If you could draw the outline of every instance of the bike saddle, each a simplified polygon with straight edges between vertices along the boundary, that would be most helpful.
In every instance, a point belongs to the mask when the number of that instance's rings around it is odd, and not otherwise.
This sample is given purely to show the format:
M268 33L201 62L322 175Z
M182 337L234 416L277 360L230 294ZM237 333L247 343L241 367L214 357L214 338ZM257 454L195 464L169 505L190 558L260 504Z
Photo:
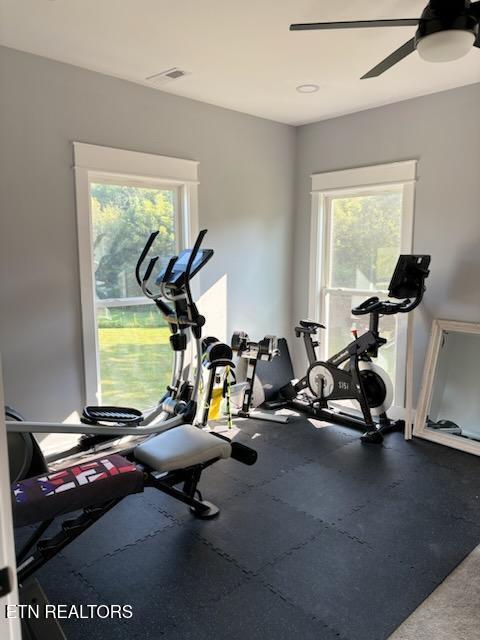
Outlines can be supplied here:
M325 329L325 326L320 323L314 321L306 320L300 320L299 326L295 326L295 333L297 337L301 334L315 334L319 328Z
M300 320L300 326L306 328L311 329L324 328L326 327L322 324L314 321L308 320Z

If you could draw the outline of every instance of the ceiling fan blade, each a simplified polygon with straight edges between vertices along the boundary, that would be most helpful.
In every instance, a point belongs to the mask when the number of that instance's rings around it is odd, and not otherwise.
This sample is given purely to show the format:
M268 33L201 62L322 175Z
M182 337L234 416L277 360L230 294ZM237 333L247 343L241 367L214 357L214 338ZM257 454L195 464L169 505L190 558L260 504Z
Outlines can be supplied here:
M363 79L377 77L399 62L415 50L415 39L412 38L396 50L367 73L360 78Z
M411 26L415 26L419 23L419 19L385 19L381 20L351 21L316 23L306 23L290 24L290 30L293 31L313 30L328 29L341 29L356 28L379 27Z

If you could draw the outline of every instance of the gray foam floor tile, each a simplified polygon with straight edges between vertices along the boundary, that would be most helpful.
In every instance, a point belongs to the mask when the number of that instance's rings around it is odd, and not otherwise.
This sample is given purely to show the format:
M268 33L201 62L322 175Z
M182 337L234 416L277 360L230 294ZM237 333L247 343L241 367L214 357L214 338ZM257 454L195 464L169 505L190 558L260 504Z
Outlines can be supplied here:
M259 435L267 441L307 458L309 460L319 460L328 453L343 446L349 442L358 441L360 433L340 427L318 427L318 422L314 421L296 419L288 424L278 424L264 421L250 420L240 424L241 429L250 435Z
M363 508L343 518L338 528L363 541L385 557L394 557L400 562L414 568L416 572L428 574L433 581L445 578L468 553L467 548L475 546L480 537L480 523L476 525L448 514L434 504L420 504L411 499L401 485L394 489L383 493ZM462 544L451 544L455 540L462 540Z
M147 493L129 496L123 500L71 544L64 549L63 554L67 559L78 567L96 562L104 556L135 543L168 527L173 525L173 521L149 503ZM133 513L136 517L131 517Z
M322 464L350 476L356 477L363 482L375 483L379 491L397 483L407 476L414 469L418 469L418 464L413 459L406 462L396 451L385 446L365 446L358 440L349 443L343 447L328 454L322 458Z
M357 478L327 466L312 462L287 473L280 478L266 484L261 489L266 493L277 498L286 504L325 522L332 523L338 522L346 515L366 504L378 494L374 483L368 482L360 482Z
M128 547L111 557L106 557L95 564L81 569L81 576L108 602L133 605L134 615L128 626L132 631L140 629L160 632L183 617L182 611L209 606L210 602L223 597L243 582L247 576L235 563L211 549L209 545L191 533L187 528L177 526L168 528L136 545Z
M287 602L253 577L220 601L214 601L208 608L184 617L175 627L166 631L166 637L170 640L181 638L185 640L265 640L266 638L278 640L292 640L297 637L306 640L339 640L337 633L319 621Z
M213 520L197 520L192 526L201 537L215 548L235 559L245 569L250 572L257 572L264 565L274 560L294 548L304 543L318 532L322 525L310 517L273 499L258 489L252 489L249 493L236 499L228 508L223 510L218 518Z
M222 461L221 470L237 480L252 486L259 486L309 461L306 457L299 454L294 451L279 447L261 437L253 437L242 434L239 438L234 439L253 448L257 451L258 456L257 463L250 467L246 467L232 459Z
M51 604L64 605L68 607L75 605L80 613L80 606L110 604L79 573L75 571L74 566L62 554L52 560L39 571L36 576L44 590L48 599ZM84 619L73 617L61 619L58 621L68 640L104 640L109 637L121 640L127 640L129 636L126 621L117 618L111 619L103 619L96 617Z
M388 434L382 448L362 447L358 432L335 426L318 428L318 423L300 419L284 426L260 421L239 421L242 431L234 439L257 448L259 456L257 466L249 467L232 460L220 462L205 471L199 486L205 499L216 502L222 511L217 519L206 521L195 520L187 506L153 489L125 500L37 574L51 602L133 604L135 616L129 621L66 621L67 640L148 640L264 638L270 640L301 638L324 640L384 640L429 594L456 564L480 542L479 459L418 439L406 444L401 433ZM18 530L18 543L32 530Z
M313 541L283 558L263 572L261 580L305 612L320 619L343 636L352 640L381 640L397 627L410 611L417 600L422 598L434 588L434 583L426 576L415 572L395 559L383 557L366 546L331 528L325 530Z

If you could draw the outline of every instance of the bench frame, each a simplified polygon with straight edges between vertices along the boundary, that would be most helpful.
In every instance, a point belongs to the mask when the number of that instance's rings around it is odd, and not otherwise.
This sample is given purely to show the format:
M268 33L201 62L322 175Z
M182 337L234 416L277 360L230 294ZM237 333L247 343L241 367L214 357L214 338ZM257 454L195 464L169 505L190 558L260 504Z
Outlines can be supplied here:
M60 531L52 537L41 538L56 518L49 519L40 523L36 529L17 554L17 573L19 585L21 584L80 535L94 524L127 496L124 496L104 503L85 507L77 518L69 519L62 522ZM192 514L200 519L209 519L219 515L220 509L212 503L203 499L197 487L203 470L221 459L217 457L188 468L161 473L142 464L137 463L132 456L124 456L135 464L143 473L144 477L143 489L150 487L157 489L189 506ZM176 487L183 483L182 489Z

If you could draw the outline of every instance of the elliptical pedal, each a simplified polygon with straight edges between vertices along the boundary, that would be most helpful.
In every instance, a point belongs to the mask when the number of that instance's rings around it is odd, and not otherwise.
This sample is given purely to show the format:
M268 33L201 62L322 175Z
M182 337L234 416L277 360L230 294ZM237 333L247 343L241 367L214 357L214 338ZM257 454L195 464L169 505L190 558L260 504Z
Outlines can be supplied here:
M89 406L85 407L80 421L85 424L95 425L101 422L112 424L133 425L139 425L144 419L143 413L137 409L125 407L103 406Z

